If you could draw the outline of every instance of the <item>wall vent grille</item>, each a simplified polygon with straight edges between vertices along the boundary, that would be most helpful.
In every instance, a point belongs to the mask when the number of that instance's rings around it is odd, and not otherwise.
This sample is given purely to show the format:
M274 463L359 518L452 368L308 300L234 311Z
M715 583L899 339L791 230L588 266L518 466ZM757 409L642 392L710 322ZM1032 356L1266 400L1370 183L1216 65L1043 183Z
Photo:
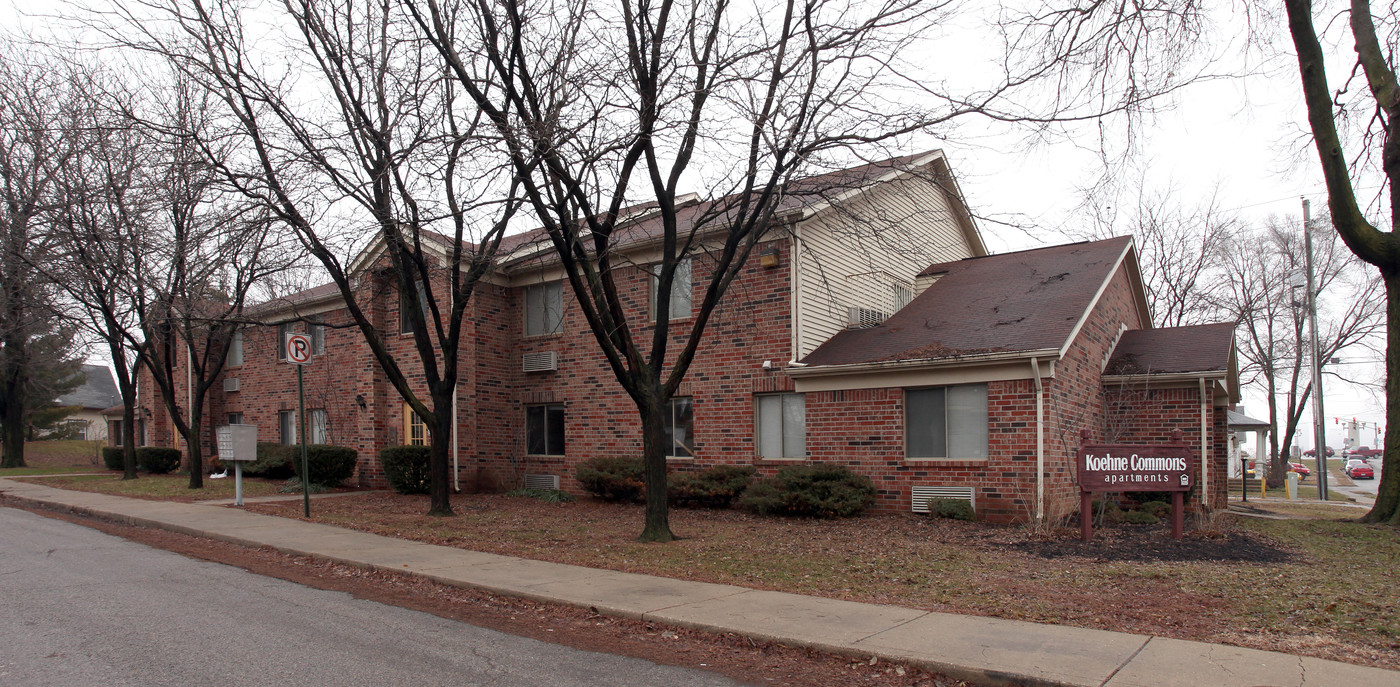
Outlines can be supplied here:
M929 499L941 498L965 500L975 506L975 489L970 487L923 486L913 486L911 492L911 511L917 513L929 513L928 504Z
M560 480L558 475L530 474L525 474L524 479L525 489L551 490L555 490L559 489Z
M550 372L558 370L558 359L556 351L545 351L547 352L525 353L522 358L523 362L522 367L523 371L527 373L536 372Z

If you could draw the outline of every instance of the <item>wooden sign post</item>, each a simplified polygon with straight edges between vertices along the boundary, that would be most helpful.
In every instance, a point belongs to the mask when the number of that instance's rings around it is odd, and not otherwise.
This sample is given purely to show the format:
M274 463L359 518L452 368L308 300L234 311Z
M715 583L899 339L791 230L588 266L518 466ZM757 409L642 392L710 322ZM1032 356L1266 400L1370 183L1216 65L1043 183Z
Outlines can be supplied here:
M1082 445L1078 453L1078 478L1081 495L1080 515L1082 540L1088 542L1092 537L1092 494L1126 492L1172 492L1172 538L1182 539L1184 527L1184 496L1194 486L1198 459L1183 440L1181 430L1173 430L1170 443L1149 445L1125 444L1092 444L1090 430L1082 430Z

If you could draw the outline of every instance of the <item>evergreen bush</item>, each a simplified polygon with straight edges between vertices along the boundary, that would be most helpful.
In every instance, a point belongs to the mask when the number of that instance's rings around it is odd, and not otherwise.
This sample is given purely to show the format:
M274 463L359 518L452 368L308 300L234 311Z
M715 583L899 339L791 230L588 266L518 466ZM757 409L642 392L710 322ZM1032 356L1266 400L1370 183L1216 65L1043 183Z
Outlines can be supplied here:
M708 508L728 508L748 487L756 469L750 466L718 465L697 473L679 473L668 476L668 501L678 506L684 506Z
M179 468L183 454L179 449L150 446L144 446L136 448L136 458L138 466L142 469L153 474L166 474Z
M244 465L243 471L245 475L270 479L286 479L296 474L292 462L297 455L295 446L266 442L259 442L256 448L256 459Z
M125 470L123 451L122 447L116 447L108 446L101 449L102 459L105 467L110 470L121 471Z
M430 482L429 463L430 447L425 446L402 445L387 447L381 450L379 456L382 469L391 488L402 494L429 494Z
M1128 511L1121 514L1121 522L1129 524L1156 524L1161 521L1157 516L1145 511Z
M968 521L976 521L976 510L969 501L961 499L935 498L927 502L929 514L934 517Z
M749 487L740 500L742 505L764 515L789 515L824 518L855 516L874 503L876 488L871 480L841 465L817 463L812 465L792 466L780 469L776 476L761 480Z
M308 483L331 488L350 478L354 473L357 462L357 452L353 449L346 447L322 444L311 444L306 447L307 453ZM296 476L300 477L301 462L298 450L292 462Z
M586 491L606 501L623 502L642 502L645 497L645 486L643 460L639 457L596 457L580 463L576 471L576 477Z

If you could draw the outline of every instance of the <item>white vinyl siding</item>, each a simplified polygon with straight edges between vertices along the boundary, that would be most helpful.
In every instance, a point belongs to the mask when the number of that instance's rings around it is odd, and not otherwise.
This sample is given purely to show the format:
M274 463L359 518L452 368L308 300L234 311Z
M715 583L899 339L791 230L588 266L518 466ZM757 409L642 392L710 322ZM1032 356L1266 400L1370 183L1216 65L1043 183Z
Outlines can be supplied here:
M758 454L760 458L776 459L780 458L805 459L807 454L805 431L805 395L796 393L758 396L757 401L757 420Z
M925 179L891 182L835 209L830 209L798 225L798 263L797 356L799 360L846 326L852 305L892 315L908 292L904 290L928 265L970 257L974 255L948 197Z

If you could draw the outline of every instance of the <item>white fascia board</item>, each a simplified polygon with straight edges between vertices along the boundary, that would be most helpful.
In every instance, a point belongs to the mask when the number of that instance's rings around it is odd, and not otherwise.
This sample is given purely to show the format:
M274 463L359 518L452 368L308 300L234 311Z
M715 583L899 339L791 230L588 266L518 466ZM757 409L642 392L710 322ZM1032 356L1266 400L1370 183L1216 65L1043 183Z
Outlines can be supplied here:
M1131 240L1125 247L1118 257L1086 307L1065 341L1057 352L1057 357L1061 358L1065 356L1089 318L1119 269L1124 264L1124 260L1132 249Z
M933 360L924 359L832 366L804 367L788 367L784 371L793 378L799 392L847 389L942 385L946 384L1029 379L1033 378L1033 369L1025 363L1037 357L1050 368L1041 376L1048 378L1054 378L1056 358L1054 349L966 356Z

